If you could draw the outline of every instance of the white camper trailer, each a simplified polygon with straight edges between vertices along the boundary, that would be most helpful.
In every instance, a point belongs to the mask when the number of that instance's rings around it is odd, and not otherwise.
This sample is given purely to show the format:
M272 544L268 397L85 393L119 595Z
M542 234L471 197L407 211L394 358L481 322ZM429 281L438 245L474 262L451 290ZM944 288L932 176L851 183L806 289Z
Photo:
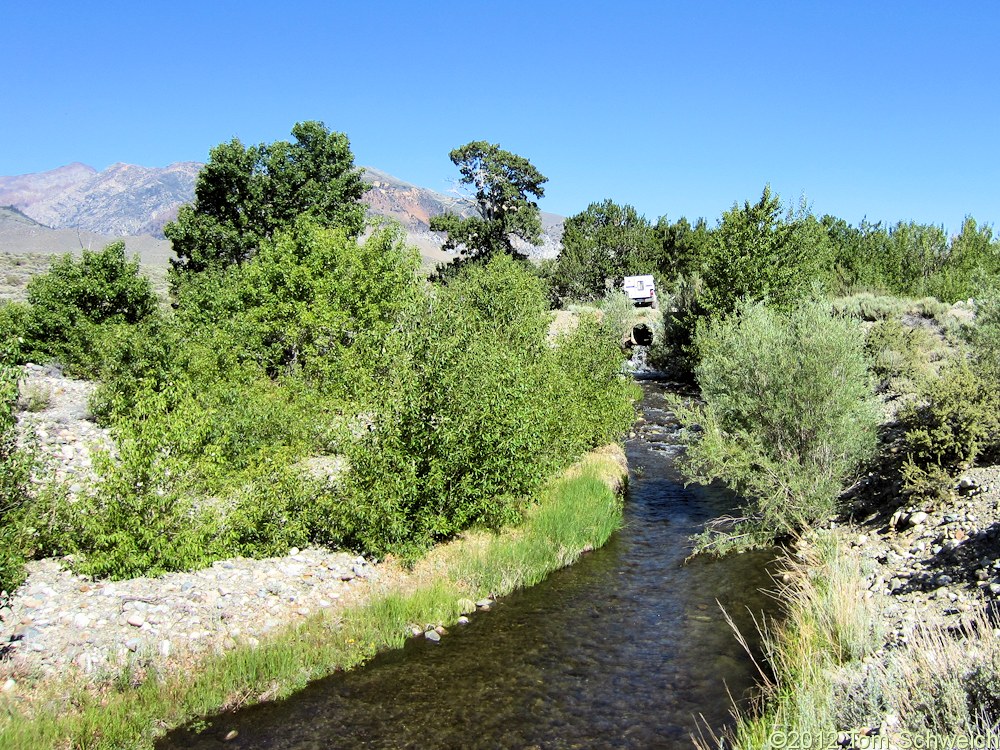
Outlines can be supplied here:
M655 310L657 306L654 277L652 275L625 276L623 288L626 295L634 305L651 305Z

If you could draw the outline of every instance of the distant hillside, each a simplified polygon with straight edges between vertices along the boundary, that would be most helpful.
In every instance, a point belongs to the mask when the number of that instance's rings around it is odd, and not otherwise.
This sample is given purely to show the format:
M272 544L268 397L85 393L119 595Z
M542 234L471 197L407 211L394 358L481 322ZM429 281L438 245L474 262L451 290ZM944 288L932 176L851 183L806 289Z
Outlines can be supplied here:
M123 164L115 164L99 173L90 166L77 163L42 173L12 177L0 177L0 205L10 205L39 222L55 229L73 228L111 236L144 235L162 236L162 225L176 217L177 207L193 199L194 181L202 165L186 161L163 168L152 168Z
M169 255L169 246L163 238L163 225L176 217L178 208L193 199L195 181L202 164L182 161L159 169L118 163L100 172L79 162L45 172L0 178L0 206L10 206L10 212L0 212L0 252L65 252L82 246L106 244L109 237L136 237L127 243L130 250L141 254L145 263L159 258L164 265ZM412 185L376 169L365 168L365 179L372 186L363 199L371 214L391 217L398 220L428 262L439 262L450 257L441 250L443 238L429 229L429 218L447 211L467 214L473 209L469 201ZM535 257L554 257L560 246L563 218L550 214L542 214L544 239L541 248L523 248ZM24 224L24 218L36 222L33 226Z

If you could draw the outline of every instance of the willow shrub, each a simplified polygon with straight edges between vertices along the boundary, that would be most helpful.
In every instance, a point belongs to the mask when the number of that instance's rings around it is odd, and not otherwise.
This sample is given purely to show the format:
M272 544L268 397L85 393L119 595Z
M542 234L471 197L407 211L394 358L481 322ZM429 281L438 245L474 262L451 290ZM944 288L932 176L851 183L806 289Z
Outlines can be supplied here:
M95 373L101 364L95 350L106 326L116 324L134 325L156 312L157 300L149 280L140 274L138 258L126 259L124 241L110 244L98 252L84 250L79 260L68 254L56 259L47 272L32 278L27 287L30 314L25 325L25 355L36 361L55 358L75 372L87 375Z
M699 327L695 341L700 359L695 372L704 402L684 415L684 420L701 424L700 438L690 443L684 465L688 478L701 482L721 480L747 499L743 531L762 542L822 519L835 510L836 500L846 480L875 449L878 415L863 349L864 341L856 321L832 316L823 305L811 301L785 313L760 304L744 304L734 314Z
M416 550L471 526L494 528L520 519L526 498L553 471L596 444L621 437L633 418L630 385L620 376L622 353L594 321L587 322L552 348L545 339L549 318L544 288L538 279L520 264L504 256L484 264L469 265L429 297L424 308L406 333L391 384L366 438L351 448L352 488L345 536L358 546L372 550Z

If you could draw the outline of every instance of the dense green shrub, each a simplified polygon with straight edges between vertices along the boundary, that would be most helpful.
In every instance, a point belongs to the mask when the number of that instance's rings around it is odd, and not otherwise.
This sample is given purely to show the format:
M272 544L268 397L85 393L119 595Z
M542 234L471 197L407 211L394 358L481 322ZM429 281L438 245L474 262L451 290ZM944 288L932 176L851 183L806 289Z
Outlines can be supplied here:
M329 496L294 463L308 442L314 422L288 403L290 395L266 378L241 386L226 380L207 393L183 393L168 405L166 393L138 391L133 409L115 422L117 456L103 455L95 463L100 478L87 495L72 503L37 509L32 520L39 552L46 554L76 554L78 570L91 575L121 578L199 567L219 558L238 556L259 557L286 553L289 547L318 541L339 542L338 518L331 508Z
M758 304L745 304L733 315L699 328L695 341L700 358L695 374L705 403L682 414L687 424L701 424L700 436L690 444L683 468L689 478L703 483L720 479L750 501L746 513L751 523L743 530L762 531L766 539L789 532L830 514L844 482L874 450L877 416L857 322L831 316L824 305L810 302L786 313Z
M184 479L190 467L170 449L176 435L184 426L166 421L163 394L139 393L133 412L116 426L117 455L99 454L94 462L100 478L85 496L72 503L60 503L46 509L38 508L33 521L38 551L42 554L75 554L79 571L92 575L120 578L191 568L210 560L215 529L211 513L198 512L190 496L183 492Z
M341 230L324 228L305 218L261 247L251 260L223 275L201 274L191 280L179 307L186 328L214 325L226 333L238 358L258 365L270 376L303 374L309 381L359 396L370 386L374 368L387 366L383 358L386 338L400 325L400 316L411 307L418 291L416 254L404 245L401 229L387 225L376 229L365 241L359 241Z
M758 203L751 205L748 200L742 207L736 204L723 215L718 227L705 245L701 274L705 283L698 301L711 315L726 314L732 311L744 300L765 300L775 305L786 306L807 295L821 270L825 259L821 249L814 244L820 233L808 230L798 221L782 221L780 200L766 186Z
M48 554L74 553L79 570L94 575L123 577L196 567L222 557L271 555L312 543L354 546L375 552L416 550L471 525L497 526L520 518L526 495L555 469L588 448L619 437L633 419L630 386L620 375L622 356L616 335L590 318L552 346L547 336L549 317L543 283L520 263L503 256L485 266L470 264L446 286L431 291L416 280L415 267L396 230L380 230L361 243L332 230L301 223L225 274L200 273L183 284L176 314L149 316L137 325L107 325L99 344L105 382L94 398L95 409L114 432L119 452L98 462L100 480L78 501L40 509L32 523L38 550ZM311 478L305 458L331 452L347 454L347 475Z
M607 292L600 302L599 308L602 314L602 324L611 334L613 340L619 344L629 337L636 320L636 309L631 301L623 291Z
M16 358L12 351L13 347L8 343L0 353L0 590L11 592L23 580L24 546L20 526L20 518L28 499L28 492L33 460L30 453L18 446L16 430L15 406L18 398L18 369L9 362Z
M596 300L606 293L608 280L618 287L626 275L653 273L660 244L651 224L631 206L617 204L609 199L599 203L591 203L586 210L566 219L562 240L563 247L552 270L551 280L558 300Z
M91 399L91 410L102 424L110 425L119 417L127 415L136 403L140 392L145 390L160 393L177 394L186 376L183 358L186 340L179 326L162 315L151 315L138 324L108 326L99 342L101 366L98 385Z
M351 449L352 485L349 533L355 544L374 550L417 548L473 525L495 527L519 518L525 497L554 469L582 449L621 434L632 419L629 389L620 376L621 354L607 333L588 321L553 350L546 342L547 315L545 293L540 281L514 260L500 255L486 265L470 265L431 298L419 325L409 329L403 357L398 361L394 385L376 415L372 431Z
M621 350L614 321L598 321L592 316L584 316L575 329L559 338L553 351L551 376L556 385L548 390L554 421L550 428L549 444L556 456L573 457L590 448L618 441L635 419L633 403L641 397L640 391L632 382L621 377Z
M704 291L704 280L697 274L686 276L680 275L671 282L668 290L659 291L664 334L659 341L655 341L650 353L652 364L658 369L673 372L677 377L690 378L697 362L697 354L692 343L698 322L708 315L701 301Z
M354 238L363 230L365 209L360 199L366 189L361 170L356 168L348 139L344 134L332 132L320 121L299 122L291 129L295 140L245 146L237 139L218 145L210 151L209 159L197 176L194 203L181 207L176 221L166 224L164 231L177 257L171 260L171 285L176 292L188 281L206 272L223 271L250 259L262 245L306 215L323 227L338 227Z
M139 274L139 260L126 260L124 242L115 242L96 253L85 249L79 261L68 253L54 262L47 273L32 278L28 285L30 312L25 331L25 356L37 360L54 358L71 368L83 373L95 373L100 364L95 351L102 327L111 324L136 324L153 313L158 305L149 280Z
M976 459L985 449L996 446L1000 437L1000 391L995 380L988 380L980 375L963 359L947 366L939 376L926 382L917 401L900 414L901 421L907 426L906 441L906 457L903 469L905 490L916 496L931 499L946 496L954 473L973 465Z
M27 334L31 316L31 307L25 303L9 301L0 301L0 342L18 342L17 346L10 345L7 351L0 353L11 364L23 364L25 360L23 356L21 343Z

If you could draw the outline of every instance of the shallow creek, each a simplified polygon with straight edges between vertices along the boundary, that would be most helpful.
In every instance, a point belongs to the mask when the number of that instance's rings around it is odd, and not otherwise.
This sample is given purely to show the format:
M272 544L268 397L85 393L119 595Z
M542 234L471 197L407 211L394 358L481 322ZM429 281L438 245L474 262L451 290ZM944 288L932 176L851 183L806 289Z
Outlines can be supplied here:
M381 655L361 669L318 681L289 699L208 719L208 729L198 734L178 730L159 743L158 748L265 748L297 750L336 748L692 748L691 734L706 726L718 729L729 720L733 697L743 701L755 682L756 670L736 640L719 607L724 607L756 649L752 612L774 611L768 567L772 554L736 555L721 561L697 559L685 564L689 537L710 519L733 509L733 497L714 488L684 487L676 469L676 428L663 402L664 386L647 381L643 403L644 420L626 445L631 471L623 528L603 547L530 589L503 598L491 611L474 614L469 625L452 627L439 643L412 638L403 650ZM222 737L235 728L238 736L223 744Z

